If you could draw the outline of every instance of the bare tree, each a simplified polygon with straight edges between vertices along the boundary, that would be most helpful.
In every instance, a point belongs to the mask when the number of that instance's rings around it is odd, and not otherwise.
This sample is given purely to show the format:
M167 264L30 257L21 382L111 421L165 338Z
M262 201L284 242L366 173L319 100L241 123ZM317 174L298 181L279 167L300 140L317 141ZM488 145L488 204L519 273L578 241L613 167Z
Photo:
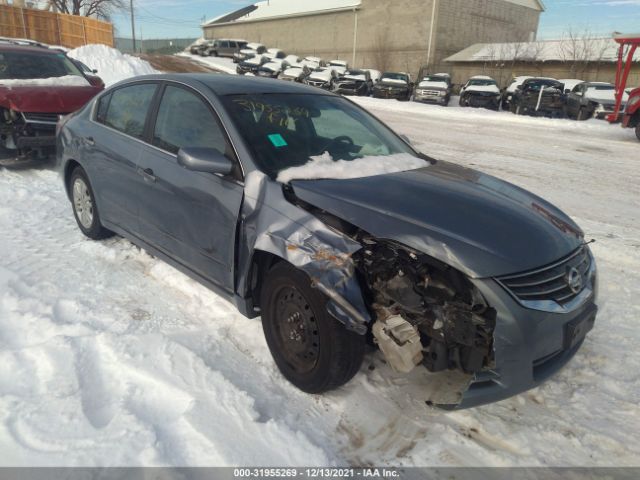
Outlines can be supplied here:
M600 55L600 60L604 55L605 51L600 43L600 39L596 37L587 29L581 32L569 27L563 38L560 47L560 52L564 61L570 64L570 72L575 77L584 74L589 67L591 62Z
M93 16L101 18L108 19L115 10L119 10L127 8L127 4L125 0L49 0L49 6L54 8L61 13L88 17Z

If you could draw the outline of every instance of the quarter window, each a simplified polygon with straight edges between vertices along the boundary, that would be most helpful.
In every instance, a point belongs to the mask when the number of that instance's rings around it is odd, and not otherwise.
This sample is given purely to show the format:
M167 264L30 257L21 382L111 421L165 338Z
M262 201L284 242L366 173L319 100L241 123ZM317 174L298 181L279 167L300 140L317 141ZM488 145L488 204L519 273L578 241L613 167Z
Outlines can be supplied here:
M183 147L215 148L222 154L226 153L226 141L221 126L210 109L200 97L182 88L167 86L162 99L158 113L153 138L153 145L169 152L176 154Z
M97 108L96 113L96 121L100 123L104 124L106 120L106 116L109 104L111 98L111 94L107 94L100 98Z
M143 139L145 124L149 108L156 90L156 84L139 84L121 88L112 93L104 121L104 124L108 126L138 139Z

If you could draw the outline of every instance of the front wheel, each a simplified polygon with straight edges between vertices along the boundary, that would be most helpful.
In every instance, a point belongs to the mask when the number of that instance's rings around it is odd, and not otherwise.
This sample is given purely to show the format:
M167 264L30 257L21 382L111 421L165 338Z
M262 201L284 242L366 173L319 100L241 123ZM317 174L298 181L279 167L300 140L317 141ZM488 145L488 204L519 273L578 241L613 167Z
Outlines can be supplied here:
M305 273L285 262L277 263L268 273L261 295L262 324L268 346L276 364L284 377L301 390L308 393L322 393L336 388L348 382L358 371L363 361L365 345L365 337L349 331L327 312L327 298L317 289L312 288L310 279Z
M113 236L113 233L101 226L98 210L96 206L95 197L86 173L81 167L77 167L73 172L69 181L73 210L75 218L80 229L84 235L93 240L99 240Z

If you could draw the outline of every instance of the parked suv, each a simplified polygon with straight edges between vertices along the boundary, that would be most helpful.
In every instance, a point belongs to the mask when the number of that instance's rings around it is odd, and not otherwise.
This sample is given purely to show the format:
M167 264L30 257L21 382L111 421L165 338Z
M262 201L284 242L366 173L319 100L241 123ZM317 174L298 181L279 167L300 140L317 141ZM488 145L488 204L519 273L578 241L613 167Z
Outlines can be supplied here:
M452 89L451 76L446 74L425 75L415 88L414 101L418 102L437 103L447 107L451 97Z
M205 56L224 57L233 57L237 53L238 53L247 46L248 42L242 40L238 40L223 39L219 40L215 40L212 45L205 49L204 54Z
M411 400L451 409L470 407L510 397L541 384L565 365L578 351L595 322L597 310L597 266L580 228L562 211L535 195L484 173L425 156L365 110L341 96L295 83L264 79L201 74L173 75L142 76L116 85L59 127L58 158L64 183L79 229L92 240L120 234L218 293L249 317L261 317L266 343L282 375L301 390L316 394L340 387L360 371L368 345L379 349L388 366L400 374L439 372L438 387Z
M523 84L518 87L514 95L510 104L510 110L515 114L539 116L558 117L562 117L564 113L566 97L564 93L564 85L560 82L554 79L546 78L532 78L526 80Z
M365 96L369 96L373 88L373 83L370 72L367 70L347 70L344 75L340 76L335 83L334 92L338 94L346 95Z
M60 51L44 47L26 46L4 41L0 43L0 165L10 166L36 159L44 159L54 152L56 124L61 117L76 111L104 88L104 84L100 78L94 75L87 76L82 72L77 63Z
M609 83L595 82L584 82L575 86L571 92L567 95L566 102L566 113L569 118L580 120L586 120L593 117L600 119L604 119L610 114L614 113L616 100L615 95L615 86ZM624 111L629 96L624 92L622 106L620 111Z

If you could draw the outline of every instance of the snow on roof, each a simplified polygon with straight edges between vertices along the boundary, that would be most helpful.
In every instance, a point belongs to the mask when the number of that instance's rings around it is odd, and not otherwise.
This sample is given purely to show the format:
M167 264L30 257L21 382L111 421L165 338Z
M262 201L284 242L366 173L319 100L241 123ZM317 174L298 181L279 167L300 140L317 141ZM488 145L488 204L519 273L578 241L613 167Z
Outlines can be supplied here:
M515 4L538 10L543 11L546 9L544 4L542 0L504 0L506 1Z
M590 38L573 40L567 39L530 42L475 44L445 59L448 62L481 62L504 61L540 61L544 62L553 61L590 61L617 62L619 45L611 38Z
M339 10L358 8L361 4L361 0L323 0L320 2L316 0L265 0L239 10L219 16L206 22L205 26L216 24L234 22L267 20L275 18L293 16L301 16Z

